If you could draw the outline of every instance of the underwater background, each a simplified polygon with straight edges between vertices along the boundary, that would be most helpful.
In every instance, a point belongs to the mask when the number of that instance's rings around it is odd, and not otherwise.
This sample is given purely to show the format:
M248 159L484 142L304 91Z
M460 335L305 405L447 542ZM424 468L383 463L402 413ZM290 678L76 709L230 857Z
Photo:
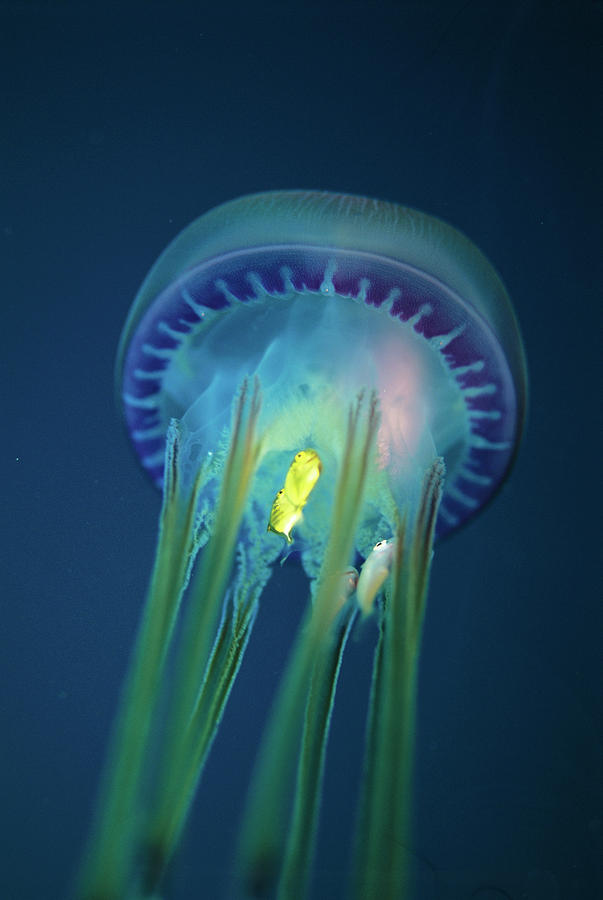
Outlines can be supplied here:
M138 285L159 253L184 225L218 203L249 192L292 187L337 190L388 199L437 215L469 235L499 270L515 306L525 340L530 378L530 404L525 438L512 476L493 503L465 529L436 547L420 665L413 853L417 861L417 900L592 900L603 892L600 450L601 440L601 40L601 2L394 2L167 3L54 2L0 2L0 210L3 467L0 668L0 899L67 898L86 836L112 721L152 564L160 499L130 450L113 393L113 367L118 338ZM237 825L263 724L307 597L299 565L276 566L165 894L171 900L230 898ZM313 898L346 898L350 831L357 799L374 632L369 626L350 639L343 666L329 749Z

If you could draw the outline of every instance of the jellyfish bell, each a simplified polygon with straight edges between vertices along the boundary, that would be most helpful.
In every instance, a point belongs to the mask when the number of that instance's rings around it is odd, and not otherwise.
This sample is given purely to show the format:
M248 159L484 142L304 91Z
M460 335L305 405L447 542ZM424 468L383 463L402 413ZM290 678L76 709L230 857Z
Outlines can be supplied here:
M279 896L304 896L315 841L325 750L342 653L358 609L368 616L379 593L379 638L374 663L353 894L357 897L405 896L406 874L402 848L407 846L417 657L434 539L462 525L491 499L511 467L521 435L526 403L526 373L522 344L512 307L496 271L469 239L437 219L391 203L338 194L286 191L245 196L208 212L181 232L152 267L132 306L119 345L116 380L130 438L142 465L164 494L155 564L117 724L80 897L118 900L135 879L140 897L153 896L175 849L249 638L261 593L283 548L299 547L313 598L283 674L258 756L241 833L241 882L269 893L280 870ZM359 574L352 565L355 549L366 561Z
M431 216L390 203L330 193L280 191L239 198L207 213L179 233L149 272L132 307L119 346L117 374L128 430L141 463L158 486L162 484L166 427L172 417L182 420L190 449L191 469L221 444L228 430L232 400L244 376L258 375L264 392L260 429L264 433L263 456L251 506L266 512L286 470L291 455L303 446L314 445L324 462L325 476L315 490L313 525L303 517L312 554L326 525L319 512L329 510L334 475L341 460L348 402L362 389L377 390L381 414L375 462L368 485L360 532L364 556L384 533L377 531L381 519L391 522L392 507L416 502L418 486L428 464L437 454L446 460L447 478L436 531L441 536L466 521L491 498L509 470L522 431L526 390L525 362L515 316L499 276L478 249L458 231ZM265 553L272 554L274 545L259 537L260 520L245 519Z

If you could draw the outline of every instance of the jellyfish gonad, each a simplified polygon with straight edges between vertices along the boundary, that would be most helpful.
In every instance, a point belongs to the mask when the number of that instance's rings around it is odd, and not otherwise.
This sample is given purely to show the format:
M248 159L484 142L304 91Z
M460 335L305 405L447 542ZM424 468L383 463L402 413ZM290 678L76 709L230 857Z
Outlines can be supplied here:
M305 897L313 859L331 711L346 640L357 617L375 616L379 627L367 718L366 755L348 894L360 899L410 897L409 835L417 664L434 541L462 525L493 497L511 467L521 434L526 403L526 376L522 344L512 307L499 277L480 251L454 228L424 214L386 202L329 193L273 192L236 199L206 214L184 230L162 254L143 283L126 322L118 353L117 382L129 434L141 463L163 494L156 556L147 599L111 743L96 819L78 884L78 896L93 900L157 896L177 845L251 633L261 596L275 562L294 547L308 577L309 602L267 721L247 799L237 854L238 890L253 896Z

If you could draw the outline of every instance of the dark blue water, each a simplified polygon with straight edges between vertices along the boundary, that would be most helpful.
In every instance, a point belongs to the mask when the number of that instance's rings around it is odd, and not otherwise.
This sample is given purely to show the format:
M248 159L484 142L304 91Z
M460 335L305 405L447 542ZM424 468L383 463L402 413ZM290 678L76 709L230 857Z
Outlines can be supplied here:
M0 660L0 897L12 900L66 897L89 821L106 741L152 561L159 497L136 465L114 405L112 367L120 329L143 274L169 239L200 212L245 192L286 187L326 188L388 198L442 217L468 234L500 270L514 301L524 333L530 369L531 401L527 433L513 476L489 510L436 551L420 675L415 850L419 862L419 900L592 900L602 888L601 674L600 655L600 440L601 128L597 121L602 5L594 2L257 3L206 11L205 4L155 2L93 5L60 1L0 3L0 182L2 467L3 471ZM285 566L270 586L167 893L174 900L228 898L236 828L257 740L306 595L299 570ZM349 829L356 794L373 634L349 645L334 722L314 893L318 900L345 898Z

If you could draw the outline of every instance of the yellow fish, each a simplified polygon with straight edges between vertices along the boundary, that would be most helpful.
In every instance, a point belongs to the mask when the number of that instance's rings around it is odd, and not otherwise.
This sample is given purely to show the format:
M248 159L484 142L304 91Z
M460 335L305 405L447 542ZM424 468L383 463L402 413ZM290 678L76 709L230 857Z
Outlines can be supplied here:
M302 507L296 506L290 501L285 492L284 487L277 492L273 503L267 530L284 536L289 544L293 541L290 535L291 529L300 521L302 514Z
M285 493L294 505L300 507L304 506L322 471L322 464L317 452L310 448L297 452L286 475L284 489Z
M267 529L275 533L284 535L288 543L292 543L291 530L300 520L302 516L302 510L322 471L322 464L320 458L315 450L308 448L296 454L286 474L284 487L279 490L274 500Z

